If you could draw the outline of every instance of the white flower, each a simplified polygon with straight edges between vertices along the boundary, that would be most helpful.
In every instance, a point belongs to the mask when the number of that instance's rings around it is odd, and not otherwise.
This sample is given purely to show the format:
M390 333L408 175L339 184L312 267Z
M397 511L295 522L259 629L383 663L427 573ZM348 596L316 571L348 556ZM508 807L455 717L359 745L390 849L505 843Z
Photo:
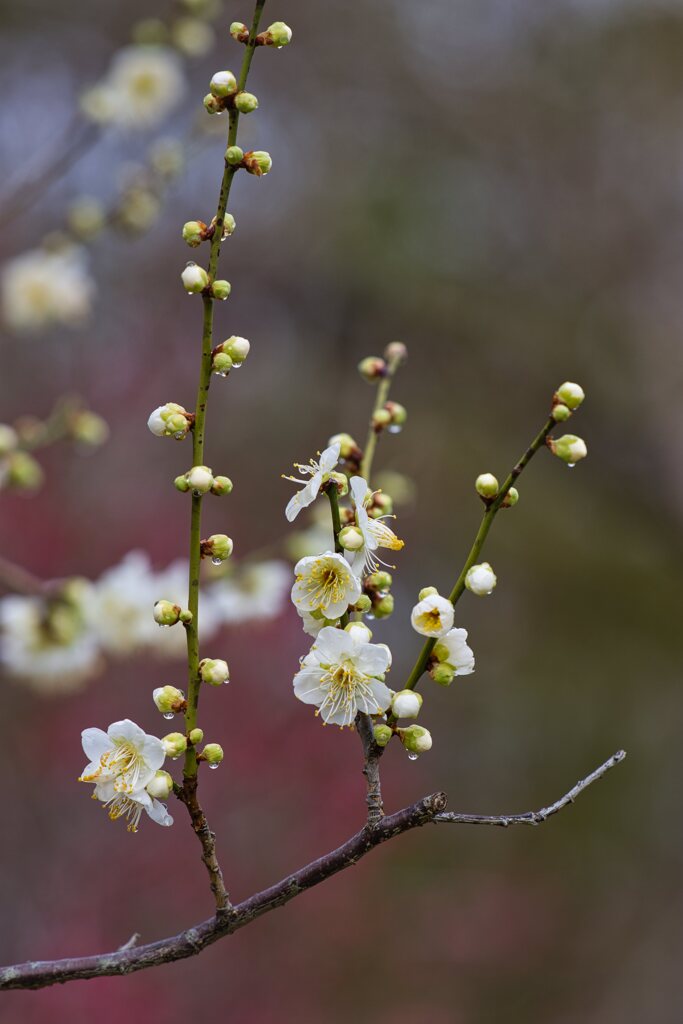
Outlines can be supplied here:
M440 662L449 664L454 670L455 675L465 675L473 673L475 669L475 660L473 652L466 642L468 634L467 630L463 628L453 628L439 639L434 649L434 655Z
M309 653L302 661L302 666L293 681L295 695L304 703L316 705L325 724L350 725L359 711L368 714L382 714L391 704L391 692L381 680L390 665L390 655L385 645L376 645L357 640L344 630L326 626L320 632Z
M382 516L374 519L368 515L367 506L371 503L373 494L366 481L361 477L357 476L350 479L350 487L357 525L363 537L364 546L360 551L349 556L350 563L358 575L364 572L372 573L378 570L380 564L387 565L373 554L379 547L395 550L401 550L404 544L383 521L394 516Z
M490 594L496 586L497 578L490 564L486 562L480 564L474 565L469 569L466 575L465 580L466 587L473 593L478 596L486 596Z
M83 97L83 111L95 121L114 123L127 128L142 128L156 125L177 105L185 89L185 82L178 56L168 47L135 45L124 48L116 53L105 78Z
M85 250L74 246L55 252L49 252L38 249L31 250L12 260L3 267L1 285L3 318L8 327L18 331L38 330L54 324L75 326L83 322L89 313L94 290L94 284L86 269Z
M320 555L304 557L297 562L294 570L296 578L291 594L292 600L298 610L309 612L320 611L327 619L334 619L344 614L349 606L357 601L361 592L361 584L343 557L336 553L329 551Z
M282 477L293 482L303 485L303 489L295 494L286 506L285 514L288 521L292 523L302 509L311 505L317 496L324 481L337 464L340 452L340 443L335 443L323 451L318 462L312 459L308 465L294 464L301 474L311 477L308 481L289 476Z
M165 759L164 747L159 739L148 735L132 721L126 719L112 724L106 732L95 727L82 731L82 743L85 754L91 760L78 780L95 785L95 797L104 803L112 820L125 816L128 820L128 831L136 831L143 809L157 823L167 826L173 822L165 807L147 792L145 787L154 780Z
M147 421L148 428L156 437L173 436L179 439L183 438L190 429L191 421L186 409L177 403L169 402L153 410Z
M437 594L430 594L418 603L413 609L411 615L411 624L418 633L430 637L443 637L452 628L454 619L454 610L450 600Z
M97 636L89 624L86 605L90 600L91 591L84 585L79 599L49 604L38 597L9 596L0 601L0 663L11 676L46 694L52 694L76 691L100 671L102 665Z
M231 625L269 620L281 614L285 608L291 585L291 567L282 560L270 560L238 570L237 574L205 587L205 596L210 600L217 623Z

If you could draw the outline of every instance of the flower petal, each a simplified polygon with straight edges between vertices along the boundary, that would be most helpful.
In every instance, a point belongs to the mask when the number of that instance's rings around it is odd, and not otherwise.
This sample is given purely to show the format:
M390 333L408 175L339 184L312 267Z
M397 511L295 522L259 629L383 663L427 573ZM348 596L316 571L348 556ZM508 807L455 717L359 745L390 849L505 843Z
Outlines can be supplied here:
M81 732L83 750L90 761L99 763L101 756L112 748L112 742L108 735L102 730L98 728L88 728Z

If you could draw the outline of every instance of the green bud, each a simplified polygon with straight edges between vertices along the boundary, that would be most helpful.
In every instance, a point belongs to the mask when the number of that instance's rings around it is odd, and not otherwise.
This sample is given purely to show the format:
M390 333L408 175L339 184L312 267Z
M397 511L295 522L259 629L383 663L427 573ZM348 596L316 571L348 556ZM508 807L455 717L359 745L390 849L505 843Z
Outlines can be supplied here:
M378 357L370 356L363 359L358 365L358 370L363 379L370 383L376 383L387 375L387 365L385 361Z
M229 682L229 669L227 663L221 659L203 659L199 664L199 670L202 681L213 686L219 686Z
M375 743L381 747L385 747L391 739L393 735L393 730L388 725L382 724L378 724L374 726L373 732Z
M185 625L191 623L193 619L193 613L188 609L182 609L179 616L179 621Z
M211 290L214 299L222 301L227 299L231 292L231 284L226 280L217 280L213 282Z
M236 21L231 23L229 31L231 36L238 42L245 42L248 40L249 32L248 27L244 24Z
M353 551L359 551L364 545L364 539L360 530L354 526L346 526L339 532L338 539L340 544L344 550Z
M154 620L160 625L165 626L174 626L180 619L181 607L165 599L161 599L154 604L153 611Z
M97 414L86 410L82 410L74 414L70 421L69 426L71 435L75 441L94 447L102 445L107 439L109 435L109 427L105 420Z
M215 73L210 82L210 93L213 97L222 98L233 95L237 90L237 81L233 73L227 70Z
M455 671L454 667L445 661L440 661L430 669L430 674L433 680L438 684L442 686L449 686L455 677ZM437 653L437 648L441 645L437 644L433 652L439 657ZM445 655L448 656L448 650Z
M512 507L517 504L519 498L519 494L518 490L514 487L510 487L502 503L502 507L507 508Z
M166 755L172 759L176 759L187 750L187 740L185 736L178 732L174 732L167 735L161 739Z
M253 94L246 92L241 92L235 97L234 104L236 108L240 113L247 114L253 112L258 108L259 104L257 97Z
M483 473L478 476L475 482L475 487L477 492L481 497L491 499L497 495L499 488L499 484L497 479L492 473Z
M185 474L175 478L174 483L175 488L182 493L186 493L190 489L190 485L187 479L187 475Z
M579 407L585 399L585 394L581 386L572 382L564 382L557 390L556 394L559 401L568 407L572 411Z
M15 451L8 456L6 467L6 481L9 486L26 491L35 491L42 485L44 474L42 468L35 458L27 452Z
M387 594L378 601L373 604L373 613L377 619L390 617L394 610L394 598L392 594Z
M161 713L166 714L176 713L184 708L185 702L185 698L183 692L174 686L167 685L153 690L153 700L157 708Z
M587 447L583 439L575 435L568 434L556 439L551 439L549 445L551 450L556 456L569 465L572 466L587 456Z
M212 372L224 377L228 375L234 364L230 356L224 352L217 352L213 355L212 364Z
M383 570L379 570L369 575L368 575L365 582L368 588L374 590L387 590L392 586L393 578L390 573Z
M559 403L554 405L552 411L552 417L557 422L565 422L571 415L571 410L565 404Z
M244 156L244 165L247 171L252 174L257 176L261 176L269 173L272 168L272 160L268 152L262 151L249 151Z
M186 222L183 227L182 234L183 240L191 247L198 247L206 237L205 233L207 229L205 223L201 221L196 220Z
M205 269L193 263L189 263L182 272L181 277L183 285L186 291L191 294L197 294L202 292L209 286L209 277Z
M203 98L203 104L207 112L211 115L221 113L224 109L221 100L209 93Z
M222 350L228 354L235 365L241 365L246 359L250 350L250 344L247 339L237 336L232 336L222 343Z
M386 402L384 407L391 417L391 425L395 427L402 427L405 423L407 419L407 411L404 406L396 402L389 401Z
M398 734L405 748L410 752L418 755L431 749L432 745L432 737L428 730L415 724L405 729L399 729Z
M437 595L438 591L437 588L429 586L421 589L418 596L418 600L421 601L425 599L430 596Z
M222 761L224 757L224 753L222 747L216 743L211 743L206 745L200 755L200 759L205 761L212 767L219 765Z
M188 739L191 744L195 746L202 742L204 737L204 731L200 728L193 728L189 734Z
M225 158L228 164L233 165L237 165L241 164L244 158L244 154L241 148L237 146L230 146L226 149Z
M225 476L216 476L211 490L214 495L221 496L232 493L233 488L232 480Z
M163 770L157 770L154 776L146 786L146 790L151 797L158 800L167 800L173 790L173 780L170 774Z
M290 43L292 36L292 31L290 27L283 22L274 22L264 31L267 39L268 45L272 45L277 48L281 48Z
M344 460L357 456L360 451L356 442L349 433L339 433L331 437L328 441L328 447L338 443L340 446L340 458Z
M336 484L338 495L342 497L347 495L349 490L348 478L347 478L346 474L332 470L329 475L329 480L334 482Z
M355 611L362 613L366 613L371 610L372 604L370 597L366 594L361 594L353 607Z
M236 228L236 222L234 217L231 213L226 213L223 220L222 241L233 234Z
M210 536L207 540L202 542L202 553L210 556L215 564L228 559L231 555L233 551L233 541L226 535L218 534Z
M373 496L372 505L369 511L370 517L377 518L384 515L389 515L393 513L393 500L390 495L382 491L377 491Z
M390 412L385 408L383 408L374 412L372 418L372 425L377 433L392 423L392 417Z

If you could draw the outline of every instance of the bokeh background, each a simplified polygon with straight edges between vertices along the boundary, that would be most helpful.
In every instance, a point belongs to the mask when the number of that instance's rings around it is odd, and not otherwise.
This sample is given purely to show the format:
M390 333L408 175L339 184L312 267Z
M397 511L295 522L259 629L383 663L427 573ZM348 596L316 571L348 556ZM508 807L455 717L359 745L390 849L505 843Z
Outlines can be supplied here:
M192 960L133 976L1 996L1 1023L97 1019L209 1020L456 1024L678 1023L682 1004L683 878L681 640L683 225L683 5L652 0L435 0L408 2L282 0L265 13L291 23L296 37L288 50L257 53L250 83L262 107L244 126L245 147L270 149L276 166L266 179L238 176L231 203L239 228L223 252L234 296L217 310L218 330L250 337L253 351L243 372L214 387L207 460L237 482L226 514L240 554L279 544L289 489L278 475L341 429L362 436L373 392L355 372L357 360L400 338L411 350L393 395L410 410L406 430L381 442L377 465L409 474L417 496L401 507L397 530L407 541L396 577L397 612L375 632L395 650L394 686L411 665L418 645L406 622L420 586L451 587L481 515L471 482L484 469L504 475L543 421L553 389L564 379L580 381L589 397L575 422L591 453L573 472L542 452L522 479L520 505L497 520L486 551L500 582L489 601L465 595L456 614L477 653L477 673L443 690L425 680L422 722L434 731L434 750L414 764L393 748L383 762L385 797L391 809L443 787L453 809L490 813L531 809L551 801L621 745L628 761L568 810L538 830L429 829L386 845L356 867ZM45 453L46 485L37 498L1 496L1 550L41 576L97 575L133 547L143 547L159 566L186 552L188 505L168 484L186 465L187 449L154 439L144 426L151 408L167 400L193 404L201 309L179 286L184 220L212 215L223 147L219 137L201 143L151 231L134 240L105 235L91 250L98 290L92 316L82 330L2 335L0 418L47 413L60 393L78 392L111 423L110 443L89 460L62 446ZM172 831L145 822L136 837L107 822L78 785L81 728L127 716L158 730L149 689L181 678L182 665L131 658L71 697L51 698L3 680L0 958L4 963L114 949L136 931L150 941L209 915L211 906L196 843L179 810ZM363 788L357 739L321 725L291 694L290 678L307 643L292 609L274 623L225 632L214 647L232 663L232 686L206 695L207 722L228 753L221 771L206 776L202 790L232 894L240 899L339 843L362 823ZM6 199L69 141L80 91L98 77L141 15L168 16L171 0L26 2L2 5L0 145ZM11 258L60 225L64 205L85 192L107 199L142 145L137 137L105 132L0 236L3 260ZM239 60L226 25L249 16L248 4L225 1L215 50L188 65L189 91L163 132L187 137L212 72ZM223 527L226 505L206 506L210 528Z

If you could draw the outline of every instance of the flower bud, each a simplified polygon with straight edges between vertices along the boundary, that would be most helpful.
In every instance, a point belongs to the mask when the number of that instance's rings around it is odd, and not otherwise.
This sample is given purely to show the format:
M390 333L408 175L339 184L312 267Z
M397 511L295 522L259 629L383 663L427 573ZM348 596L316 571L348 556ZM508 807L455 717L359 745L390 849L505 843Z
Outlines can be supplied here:
M369 643L372 638L372 632L366 624L356 621L352 621L346 625L345 630L355 641Z
M564 382L557 390L556 394L559 401L568 407L572 411L579 407L585 399L585 394L581 386L572 382Z
M393 500L390 495L382 491L375 491L372 497L372 504L369 510L370 517L377 518L384 515L391 515L393 512Z
M244 156L244 165L247 171L252 174L257 176L261 176L269 173L272 168L272 160L269 154L264 151L249 151Z
M555 455L570 466L574 465L579 461L587 456L587 447L583 439L575 435L568 434L556 439L550 439L549 446L554 455Z
M360 457L360 450L356 442L349 433L339 433L329 438L328 445L329 446L339 443L340 447L340 458L343 460Z
M201 550L202 556L209 556L214 564L218 564L223 561L228 559L232 553L233 549L233 541L226 535L218 534L216 535L211 535L208 539L201 542Z
M181 609L179 620L182 623L186 625L192 622L193 618L193 613L188 609Z
M42 468L36 459L29 453L22 451L13 451L7 458L5 470L6 474L5 478L8 486L27 491L35 491L41 486L44 476Z
M390 414L391 419L391 423L389 427L389 432L399 432L407 420L407 411L403 405L393 401L389 401L385 403L384 409Z
M386 594L386 595L373 604L372 612L377 619L390 617L394 610L394 597L390 594Z
M245 114L251 113L257 109L259 105L258 99L254 94L247 92L240 92L235 98L234 103L235 107L240 113Z
M552 417L557 422L565 422L571 415L571 410L565 404L559 403L554 405L552 411Z
M187 750L187 740L185 736L177 731L169 734L161 739L166 755L174 759L179 757Z
M232 493L233 488L232 481L227 476L216 476L214 479L213 485L211 489L212 495L221 496Z
M163 714L168 714L175 713L184 709L185 699L183 692L174 686L169 685L153 689L153 700L158 710Z
M340 497L344 497L348 494L349 488L348 478L344 472L332 471L329 474L328 481L336 485L337 492ZM340 512L350 513L349 525L354 521L353 511L350 509L340 510Z
M502 508L507 508L515 506L519 499L519 493L516 487L510 487L508 490L502 503Z
M216 743L211 743L206 745L199 756L200 760L204 760L212 767L219 765L222 761L224 757L224 753L222 747Z
M391 739L393 735L393 730L387 725L381 723L374 726L373 733L375 743L381 747L385 747Z
M94 447L102 445L107 439L109 435L109 427L105 420L97 414L87 410L82 410L75 413L69 424L70 434L75 441Z
M421 695L415 691L410 689L406 689L396 692L392 699L391 708L393 715L397 718L417 718L422 705L423 699Z
M490 564L487 562L479 564L473 565L468 571L465 578L465 584L468 590L478 596L486 596L490 594L496 586L497 578Z
M372 604L370 597L366 594L361 594L353 607L353 610L363 614L371 610Z
M68 211L68 223L71 230L80 240L91 240L100 233L106 224L106 212L104 207L98 200L91 197L84 196L76 200L70 207Z
M210 82L210 92L213 97L224 98L233 94L237 91L237 81L233 73L227 70L225 71L220 71L214 74Z
M207 272L201 267L193 263L189 263L181 275L182 282L186 291L191 294L201 293L209 286L209 278Z
M174 485L177 490L185 494L190 489L190 485L187 479L187 474L179 476L174 479Z
M191 247L197 247L205 240L207 227L204 222L196 220L186 222L183 227L182 234L183 240Z
M199 670L202 681L213 686L219 686L229 682L229 669L227 664L224 660L218 659L203 659L199 664Z
M346 526L340 532L338 536L339 542L344 550L353 551L359 551L364 545L364 539L360 530L354 526Z
M234 364L232 358L226 353L222 351L216 351L212 358L212 372L222 377L227 377Z
M392 423L392 417L390 412L385 408L374 411L372 418L372 425L375 431L379 432Z
M232 336L222 343L222 350L228 354L236 366L241 365L246 359L250 350L250 344L247 339L237 336Z
M236 21L230 24L230 34L236 41L244 43L248 40L249 30L245 24Z
M19 440L17 433L12 427L6 424L0 424L0 457L5 456L16 448Z
M208 114L212 115L221 113L224 109L222 100L209 93L203 98L203 104Z
M211 490L214 484L214 480L211 469L205 466L194 466L187 474L187 481L191 489L194 491L195 495L204 494Z
M387 365L385 361L378 357L370 356L363 359L358 365L358 370L363 379L370 383L376 383L387 375Z
M173 626L180 620L181 610L180 606L162 598L154 604L153 611L154 620L160 625L165 626Z
M436 587L430 586L421 589L418 595L418 600L421 601L430 596L437 595L438 591Z
M392 364L392 368L395 368L407 359L408 352L407 347L403 342L395 341L388 344L384 352L384 356L387 361Z
M237 146L230 146L226 149L225 158L228 164L232 165L232 166L241 164L244 158L244 154L241 148Z
M212 47L216 35L208 23L197 18L178 18L172 25L172 37L175 47L188 57L197 57L206 55Z
M409 752L417 755L429 751L432 746L432 737L428 730L418 725L414 724L405 729L398 730L398 734L404 746Z
M499 488L499 484L497 479L492 473L483 473L478 476L475 482L475 487L477 492L481 497L489 499L493 498L497 495Z
M149 430L156 436L170 436L179 439L184 438L191 428L193 418L182 406L175 403L168 403L155 409L149 417L147 423Z
M226 280L215 280L212 285L211 289L214 299L221 301L226 300L229 296L231 292L231 284Z
M267 45L272 45L279 49L290 43L292 36L292 31L290 27L283 22L273 22L265 31L266 41Z
M189 734L188 739L191 744L195 746L202 742L204 737L204 731L200 728L196 728L191 730Z
M442 686L447 686L451 684L456 674L453 666L446 662L436 662L430 669L430 674L433 680L438 684Z
M387 590L392 586L393 578L389 572L383 570L379 570L366 577L365 584L368 589L379 591Z
M233 234L236 228L236 222L234 217L231 213L226 213L223 219L222 238L223 242L225 239Z
M145 788L147 792L152 798L160 800L167 800L173 790L173 780L170 774L163 770L156 770L155 775Z

